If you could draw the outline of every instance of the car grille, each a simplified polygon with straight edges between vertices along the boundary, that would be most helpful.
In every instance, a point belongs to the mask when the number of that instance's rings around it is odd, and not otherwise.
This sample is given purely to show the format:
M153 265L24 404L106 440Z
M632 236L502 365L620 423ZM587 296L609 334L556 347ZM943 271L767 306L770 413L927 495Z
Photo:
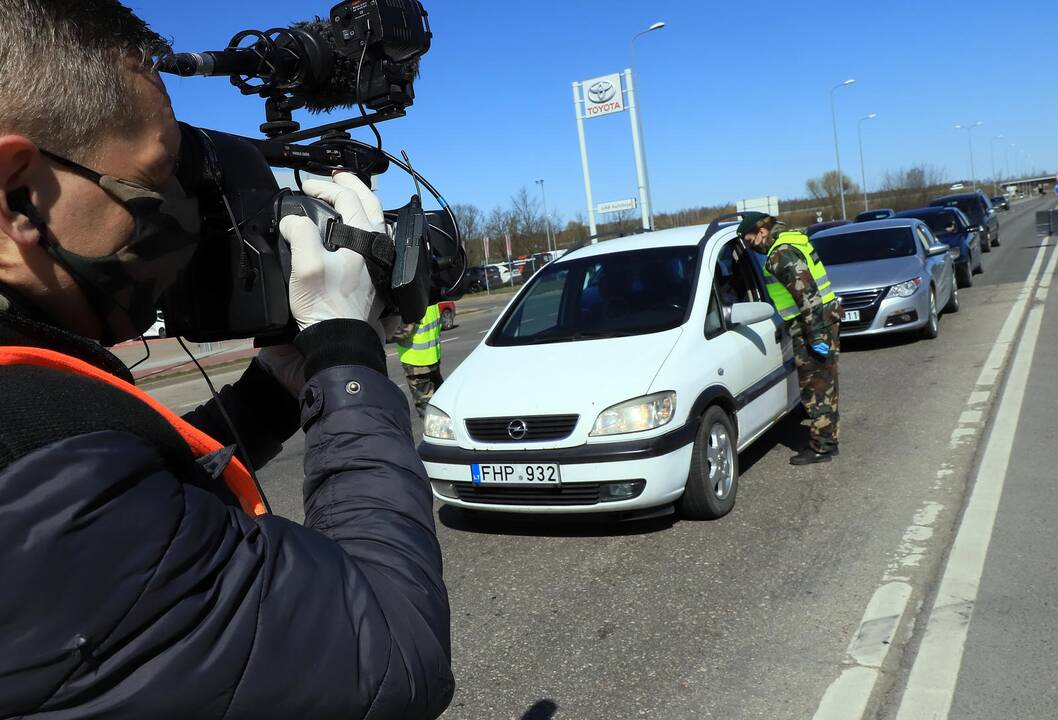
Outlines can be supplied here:
M875 305L881 297L885 288L862 291L840 293L837 295L841 298L843 310L861 310Z
M862 331L868 329L874 320L881 302L888 288L880 288L869 290L838 293L844 311L858 310L860 314L860 320L855 322L841 322L841 331L846 333Z
M458 499L466 503L489 505L543 506L588 506L622 500L630 500L639 497L645 489L646 482L642 479L633 481L613 481L602 483L580 483L542 487L480 486L469 483L451 483ZM630 482L635 485L632 494L615 497L608 492L609 485L626 485Z
M561 440L570 436L578 421L579 415L516 416L497 418L478 418L465 420L465 425L470 437L477 441L491 443L533 442ZM508 428L511 422L523 421L527 427L524 437L512 438Z

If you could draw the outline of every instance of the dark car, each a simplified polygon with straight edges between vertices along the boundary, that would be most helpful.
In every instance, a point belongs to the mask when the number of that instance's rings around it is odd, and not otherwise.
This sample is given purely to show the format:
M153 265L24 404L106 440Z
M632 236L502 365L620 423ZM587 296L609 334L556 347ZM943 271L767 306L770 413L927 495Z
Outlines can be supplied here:
M467 270L465 281L465 290L469 293L476 293L485 291L487 288L497 288L502 287L505 283L501 276L500 271L494 266L489 266L488 271L488 279L486 285L485 268L478 265Z
M1009 211L1010 209L1009 199L1004 195L991 198L992 205L1005 211Z
M851 222L847 220L833 220L816 223L808 226L805 230L805 234L810 237L816 233L829 229L849 224Z
M854 222L865 222L879 220L889 219L897 216L895 210L887 208L880 209L864 211L857 215Z
M989 252L991 247L996 247L1000 245L999 230L999 221L990 199L981 190L973 192L948 195L937 198L930 202L930 207L955 207L962 211L975 226L980 226L983 231L982 251Z
M952 248L958 248L960 253L959 259L955 260L955 277L960 288L969 287L973 285L973 275L983 272L982 248L984 244L982 234L959 208L945 207L931 207L908 210L897 214L897 218L914 218L925 222L936 239Z

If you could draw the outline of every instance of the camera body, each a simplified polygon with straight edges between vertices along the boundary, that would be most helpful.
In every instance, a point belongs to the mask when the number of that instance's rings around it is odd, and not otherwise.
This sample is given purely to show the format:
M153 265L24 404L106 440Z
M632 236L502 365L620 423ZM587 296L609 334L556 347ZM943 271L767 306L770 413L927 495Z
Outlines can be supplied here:
M412 168L375 147L351 139L345 130L400 117L413 100L412 81L418 71L418 59L429 47L431 35L419 0L348 0L332 8L329 22L319 20L292 28L239 32L224 52L182 54L163 61L160 70L180 74L226 74L244 94L257 94L266 99L265 139L249 138L181 124L181 147L176 176L187 193L198 199L203 236L190 264L160 300L169 333L200 342L253 337L262 345L289 340L296 332L288 301L290 249L279 233L280 220L289 215L308 215L320 228L326 249L335 253L344 247L363 253L375 288L390 310L407 322L419 321L430 303L459 298L466 261L456 220L444 201ZM418 191L404 208L386 212L388 235L374 235L344 227L335 210L325 203L278 186L272 167L327 174L339 170L352 172L369 185L372 176L387 172L393 160L425 186L441 201L442 211L424 211ZM375 109L375 114L303 131L291 118L291 110L308 106L311 110L351 103ZM251 48L242 45L247 37L257 40ZM307 146L298 141L319 138Z

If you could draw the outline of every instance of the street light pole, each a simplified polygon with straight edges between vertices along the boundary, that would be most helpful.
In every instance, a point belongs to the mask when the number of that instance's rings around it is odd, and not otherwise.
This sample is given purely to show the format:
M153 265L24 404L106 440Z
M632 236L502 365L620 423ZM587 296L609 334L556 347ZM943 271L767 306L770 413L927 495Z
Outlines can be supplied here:
M842 219L847 219L844 189L843 175L841 170L840 155L836 119L836 113L834 99L834 95L835 91L843 87L850 86L855 83L855 79L849 79L833 87L830 92L830 102L832 113L832 118L837 169L839 190L841 203Z
M859 147L861 166L861 177L863 190L864 208L865 213L869 208L868 193L865 172L862 137L862 125L864 121L874 119L878 116L875 112L870 114L862 118L858 121L858 133Z
M972 130L977 127L983 125L983 122L979 121L971 125L963 125L959 124L955 125L955 129L966 130L968 135L968 143L970 158L971 176L973 188L976 192L976 181L972 140Z
M995 141L1003 139L1004 135L999 135L992 138L990 143L993 185L993 194L998 196L998 183L995 160Z
M643 226L645 230L653 229L652 204L646 160L646 154L641 121L640 109L636 107L638 103L633 99L631 103L630 111L633 115L633 134L637 141L637 160L640 170L639 175L640 197ZM662 29L666 26L665 22L660 21L654 23L646 29L635 34L630 41L630 68L629 79L630 91L634 92L633 88L637 85L637 78L635 44L636 40L649 33Z
M554 249L552 246L552 237L550 219L547 206L546 193L544 187L544 179L539 179L535 181L540 187L543 201L543 205L545 217L545 225L548 249L550 252Z

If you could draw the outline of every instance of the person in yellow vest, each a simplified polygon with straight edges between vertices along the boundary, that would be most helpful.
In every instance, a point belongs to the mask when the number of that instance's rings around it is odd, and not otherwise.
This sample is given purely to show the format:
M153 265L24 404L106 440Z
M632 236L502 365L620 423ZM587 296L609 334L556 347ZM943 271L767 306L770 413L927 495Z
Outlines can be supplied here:
M793 341L802 402L809 417L809 446L791 458L791 465L803 465L829 461L838 454L839 426L838 391L839 328L842 315L840 301L833 292L824 266L805 233L789 230L777 218L762 213L748 212L743 214L737 232L753 250L767 256L763 270L768 293L779 314L788 325Z
M424 316L418 323L408 324L396 335L399 359L403 367L410 391L420 418L424 416L425 409L436 391L444 383L440 368L442 347L440 338L441 326L440 308L435 304L428 307Z

